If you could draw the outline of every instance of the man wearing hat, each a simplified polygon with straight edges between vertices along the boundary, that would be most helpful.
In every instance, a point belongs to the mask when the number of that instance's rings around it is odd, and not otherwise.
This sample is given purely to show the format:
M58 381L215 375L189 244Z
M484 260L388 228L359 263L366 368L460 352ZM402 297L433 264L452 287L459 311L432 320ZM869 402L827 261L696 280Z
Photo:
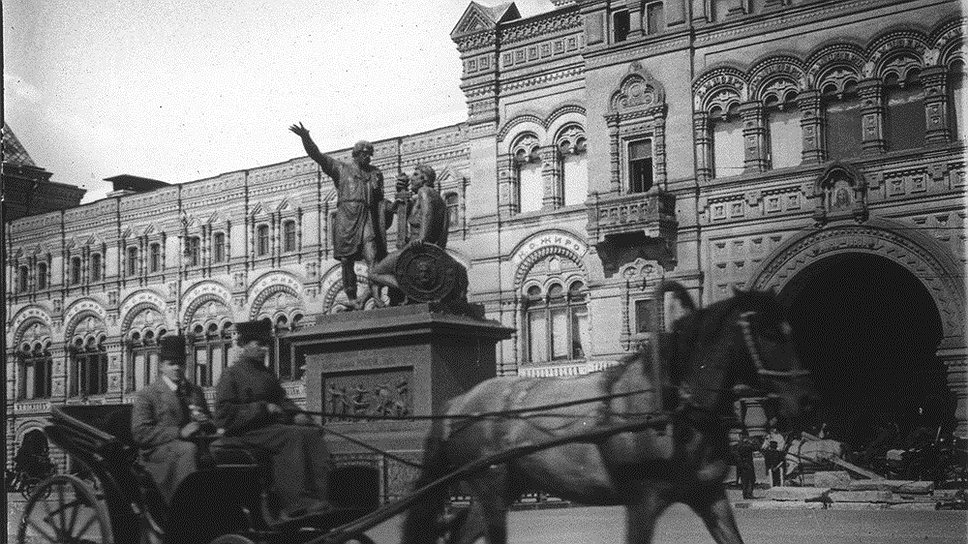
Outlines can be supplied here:
M202 431L215 431L210 421L210 413L202 389L186 380L185 376L186 358L186 341L183 335L165 335L160 340L159 377L137 393L134 400L132 416L132 432L134 440L142 448L142 464L152 476L165 500L169 503L178 486L187 476L197 470L198 445L188 440L194 435Z
M281 510L279 518L283 520L326 511L331 507L326 499L331 460L322 432L308 415L301 413L293 401L288 398L277 377L265 363L271 339L271 324L265 320L236 323L236 343L241 349L236 361L224 371L216 388L216 424L225 430L224 442L244 445L268 453L271 459L273 484L269 492L269 510Z

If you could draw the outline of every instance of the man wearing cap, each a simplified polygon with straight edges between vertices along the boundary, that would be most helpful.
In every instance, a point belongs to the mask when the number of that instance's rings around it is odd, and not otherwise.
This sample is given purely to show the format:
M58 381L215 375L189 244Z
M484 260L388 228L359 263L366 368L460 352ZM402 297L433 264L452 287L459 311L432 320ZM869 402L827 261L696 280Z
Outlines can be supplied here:
M332 179L337 191L337 206L333 229L333 256L341 262L343 286L349 301L356 309L362 308L363 299L357 299L357 279L353 264L359 260L364 260L370 269L386 255L385 231L392 219L392 212L383 196L383 175L380 169L370 164L373 153L373 144L361 140L353 146L352 162L341 162L321 152L311 138L308 130L301 123L290 126L290 130L300 137L307 154L319 164L323 171ZM378 305L382 305L378 285L371 285L371 296Z
M226 431L224 441L229 444L239 444L265 452L270 456L273 482L269 495L269 510L281 510L281 520L327 511L330 507L326 498L331 459L321 431L305 413L296 413L299 409L287 396L275 374L265 364L271 337L271 324L267 321L236 323L236 343L241 349L236 361L224 371L216 389L216 423Z
M201 431L215 431L210 422L210 413L202 389L188 381L185 376L186 358L186 343L184 335L165 335L160 340L159 377L137 393L134 399L131 425L133 437L142 450L141 457L142 464L151 475L164 499L169 503L178 486L187 476L197 470L198 449L196 444L188 439Z

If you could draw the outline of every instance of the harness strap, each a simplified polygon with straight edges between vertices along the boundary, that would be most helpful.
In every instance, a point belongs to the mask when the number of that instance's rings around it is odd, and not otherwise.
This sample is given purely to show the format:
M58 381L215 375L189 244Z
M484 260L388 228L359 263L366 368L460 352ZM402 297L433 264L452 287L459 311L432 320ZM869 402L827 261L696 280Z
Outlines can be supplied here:
M767 369L764 365L754 338L753 337L750 319L757 312L749 311L741 313L738 322L743 334L744 342L748 352L757 370L757 374L765 376L788 378L792 378L806 376L811 373L807 370L798 370L782 371Z

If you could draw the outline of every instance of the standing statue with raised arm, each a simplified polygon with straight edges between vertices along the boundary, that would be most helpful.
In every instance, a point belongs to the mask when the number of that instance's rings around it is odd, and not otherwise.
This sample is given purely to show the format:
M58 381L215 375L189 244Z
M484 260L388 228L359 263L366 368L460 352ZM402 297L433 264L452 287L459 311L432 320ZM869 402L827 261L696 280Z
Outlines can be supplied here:
M337 209L333 231L333 256L341 262L344 290L351 305L356 309L361 309L366 297L357 298L357 279L354 269L355 262L362 259L371 268L386 255L386 227L392 216L383 197L383 175L380 169L370 164L373 154L373 145L365 141L356 142L352 150L352 162L342 162L322 153L310 137L309 131L301 123L290 126L290 130L300 137L307 154L320 165L324 173L332 179L337 191ZM372 284L371 293L377 306L383 306L378 286Z

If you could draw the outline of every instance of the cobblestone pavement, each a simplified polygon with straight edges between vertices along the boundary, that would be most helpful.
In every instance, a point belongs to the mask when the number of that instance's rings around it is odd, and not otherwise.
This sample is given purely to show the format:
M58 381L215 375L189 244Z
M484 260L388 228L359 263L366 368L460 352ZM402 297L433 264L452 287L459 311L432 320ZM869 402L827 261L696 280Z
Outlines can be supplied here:
M746 544L913 544L965 544L968 540L968 511L911 510L872 508L841 509L799 508L764 501L736 509L737 520ZM514 511L509 516L510 542L514 544L624 544L624 509L615 507L575 507ZM654 544L709 544L714 543L701 521L685 506L675 505L660 519ZM369 534L379 544L396 544L399 540L399 527L401 519L397 517L371 530ZM23 505L20 495L7 495L8 536L14 535Z

